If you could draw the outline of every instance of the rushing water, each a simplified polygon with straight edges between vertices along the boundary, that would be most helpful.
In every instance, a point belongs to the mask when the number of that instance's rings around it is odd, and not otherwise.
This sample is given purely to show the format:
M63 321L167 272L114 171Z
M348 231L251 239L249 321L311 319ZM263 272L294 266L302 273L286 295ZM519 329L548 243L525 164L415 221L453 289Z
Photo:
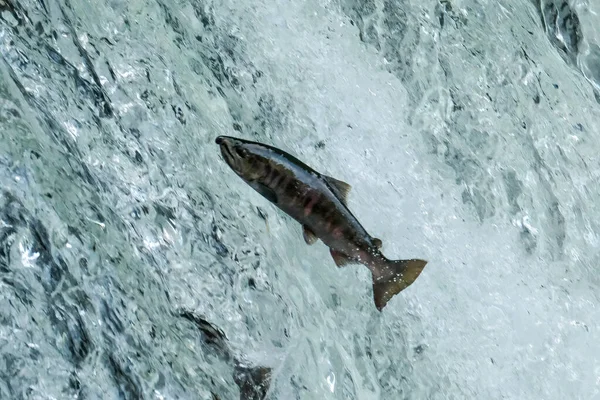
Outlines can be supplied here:
M269 399L600 399L600 278L600 4L595 0L423 0L260 0L244 2L237 0L0 0L0 399L215 399L237 399L239 368L270 368ZM372 235L381 238L388 258L424 258L430 261L420 278L379 313L373 305L370 273L363 266L336 268L325 245L305 246L299 226L238 179L222 160L213 138L223 134L258 140L291 152L315 168L353 185L348 205Z

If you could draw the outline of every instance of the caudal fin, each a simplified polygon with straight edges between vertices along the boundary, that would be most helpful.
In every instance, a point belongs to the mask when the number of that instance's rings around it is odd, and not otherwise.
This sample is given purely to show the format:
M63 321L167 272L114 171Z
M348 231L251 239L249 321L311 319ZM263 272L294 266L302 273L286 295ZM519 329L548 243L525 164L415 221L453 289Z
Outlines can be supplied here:
M391 298L412 284L417 278L427 263L427 261L415 259L409 260L396 260L398 261L386 260L381 267L382 277L373 279L373 285L374 301L376 306L379 311L383 309Z
M238 362L235 368L234 375L234 380L240 390L240 400L263 400L266 396L269 389L271 377L271 368L265 367L247 367L243 366Z

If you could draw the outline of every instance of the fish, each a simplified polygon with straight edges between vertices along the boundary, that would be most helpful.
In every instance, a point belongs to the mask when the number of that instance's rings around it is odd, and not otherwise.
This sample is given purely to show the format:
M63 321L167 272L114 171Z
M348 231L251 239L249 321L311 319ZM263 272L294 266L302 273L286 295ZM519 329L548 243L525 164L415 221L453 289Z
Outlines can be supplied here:
M336 265L342 267L351 264L363 264L371 271L373 283L373 298L376 308L381 312L390 300L413 283L421 273L428 261L420 259L394 260L387 259L381 252L382 241L370 235L348 208L347 201L351 187L348 183L318 172L290 154L273 146L230 136L219 136L214 140L220 148L222 157L229 167L246 183L265 198L302 225L304 241L310 246L320 239L327 246Z
M233 378L240 391L240 400L263 400L266 396L270 386L272 369L268 367L247 365L234 356L227 343L227 339L224 332L201 316L187 310L183 310L178 314L185 319L193 323L199 330L204 343L223 359L233 363ZM220 400L220 396L212 392L213 400Z

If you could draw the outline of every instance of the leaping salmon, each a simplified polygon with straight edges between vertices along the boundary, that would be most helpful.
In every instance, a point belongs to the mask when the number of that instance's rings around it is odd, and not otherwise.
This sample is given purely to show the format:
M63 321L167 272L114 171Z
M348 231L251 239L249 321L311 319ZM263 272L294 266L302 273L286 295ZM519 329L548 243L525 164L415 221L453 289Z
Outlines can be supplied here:
M389 260L380 251L382 244L381 240L370 236L347 207L347 197L351 188L349 184L318 172L291 155L277 148L260 143L227 136L218 136L216 140L224 159L234 172L259 193L297 221L303 226L303 234L305 242L310 245L320 239L330 248L330 252L337 266L341 267L350 263L359 263L368 267L373 277L373 295L376 308L381 311L392 297L411 285L417 278L428 262L420 259L400 260Z

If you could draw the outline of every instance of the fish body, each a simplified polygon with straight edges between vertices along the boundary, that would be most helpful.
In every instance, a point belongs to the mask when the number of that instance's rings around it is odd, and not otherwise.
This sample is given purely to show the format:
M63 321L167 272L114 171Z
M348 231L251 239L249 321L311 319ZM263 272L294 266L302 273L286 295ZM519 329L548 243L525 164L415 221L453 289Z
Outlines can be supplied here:
M233 378L240 391L240 400L263 400L266 396L270 387L272 370L268 367L246 365L236 358L228 346L227 339L223 331L209 322L204 318L189 311L183 311L178 315L194 323L199 330L204 343L221 357L229 361L233 361L234 367ZM212 394L213 400L220 400L219 396L214 393Z
M341 267L350 263L360 263L368 267L373 275L375 305L380 312L392 297L410 285L418 276L426 264L424 260L389 260L380 252L381 240L371 236L347 207L347 196L351 188L349 184L318 172L293 156L277 148L260 143L226 136L219 136L215 142L220 145L223 158L236 174L258 192L302 225L304 238L308 245L320 238L329 248L336 265Z

